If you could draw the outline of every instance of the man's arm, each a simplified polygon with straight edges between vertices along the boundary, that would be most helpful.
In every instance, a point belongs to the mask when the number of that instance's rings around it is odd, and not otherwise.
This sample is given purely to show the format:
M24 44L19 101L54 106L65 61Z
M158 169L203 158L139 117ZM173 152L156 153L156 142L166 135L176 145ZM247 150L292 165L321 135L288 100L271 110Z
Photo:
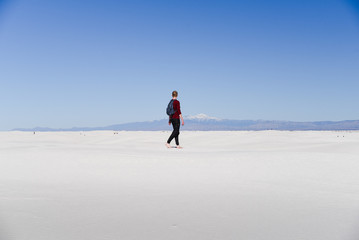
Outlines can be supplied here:
M178 111L180 119L181 119L182 125L184 125L184 122L182 114L180 108L180 103L181 102L177 101L178 105Z

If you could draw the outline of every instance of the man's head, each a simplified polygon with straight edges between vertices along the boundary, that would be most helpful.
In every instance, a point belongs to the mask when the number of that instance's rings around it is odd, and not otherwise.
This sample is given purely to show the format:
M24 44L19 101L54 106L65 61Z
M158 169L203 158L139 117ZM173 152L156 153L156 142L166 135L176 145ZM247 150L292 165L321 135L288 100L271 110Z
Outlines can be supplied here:
M172 97L177 97L178 96L178 92L177 91L173 91L172 93Z

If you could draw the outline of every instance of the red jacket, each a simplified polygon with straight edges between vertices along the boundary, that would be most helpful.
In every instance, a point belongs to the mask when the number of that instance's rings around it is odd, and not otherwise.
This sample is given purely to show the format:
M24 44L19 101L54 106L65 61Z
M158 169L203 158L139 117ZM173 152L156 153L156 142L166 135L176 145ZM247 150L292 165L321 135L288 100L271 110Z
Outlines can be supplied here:
M172 115L173 116L169 118L178 119L180 118L179 115L181 115L180 104L181 103L177 100L174 100L173 103L173 107L175 111L176 112Z

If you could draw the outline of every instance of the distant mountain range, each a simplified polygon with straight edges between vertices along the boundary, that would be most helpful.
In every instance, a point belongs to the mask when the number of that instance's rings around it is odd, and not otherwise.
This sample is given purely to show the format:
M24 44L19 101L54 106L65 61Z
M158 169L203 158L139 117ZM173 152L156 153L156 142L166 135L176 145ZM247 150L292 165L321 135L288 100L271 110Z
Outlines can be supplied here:
M197 114L199 115L185 117L185 125L181 126L181 130L200 131L229 131L252 130L288 130L292 131L297 130L301 131L310 130L359 130L359 120L333 121L302 122L286 121L253 120L235 120L221 119L213 117L210 117L204 114ZM103 127L76 127L63 129L59 129L39 127L28 129L21 128L13 129L15 131L88 131L103 130L126 131L159 131L172 130L172 127L168 125L168 119L163 119L154 121L138 122L119 124Z

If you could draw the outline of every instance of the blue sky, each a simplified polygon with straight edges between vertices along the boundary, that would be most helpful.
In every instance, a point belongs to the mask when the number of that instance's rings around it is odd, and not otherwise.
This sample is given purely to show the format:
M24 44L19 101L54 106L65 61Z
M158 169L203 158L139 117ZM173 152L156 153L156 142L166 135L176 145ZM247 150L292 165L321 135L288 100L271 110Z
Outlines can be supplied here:
M1 85L0 104L0 130L7 130L19 127L43 127L103 126L120 123L161 119L166 117L165 110L172 90L178 89L183 115L191 115L202 113L221 118L307 121L359 119L359 3L355 0L309 0L297 1L275 0L271 1L175 0L119 0L93 1L0 0L0 81Z

